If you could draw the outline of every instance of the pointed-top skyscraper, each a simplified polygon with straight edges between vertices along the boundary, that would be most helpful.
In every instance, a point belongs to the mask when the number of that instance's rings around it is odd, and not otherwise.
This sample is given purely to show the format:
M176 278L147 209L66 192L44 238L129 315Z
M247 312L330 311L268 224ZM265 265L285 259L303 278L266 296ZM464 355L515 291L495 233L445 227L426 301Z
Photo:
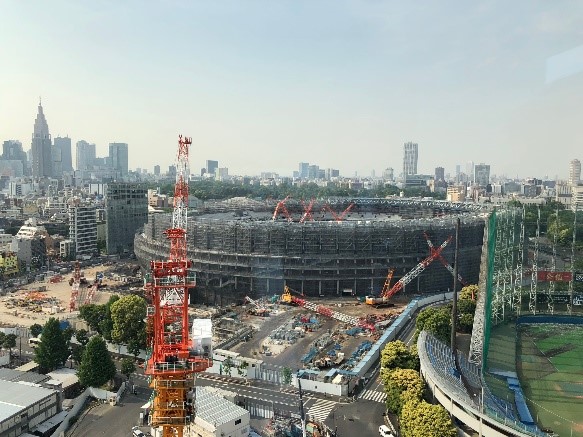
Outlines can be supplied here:
M32 173L33 177L41 178L44 177L52 177L53 175L52 163L51 138L47 122L42 107L41 101L39 99L38 112L34 125L34 130L32 138L31 150L32 160Z

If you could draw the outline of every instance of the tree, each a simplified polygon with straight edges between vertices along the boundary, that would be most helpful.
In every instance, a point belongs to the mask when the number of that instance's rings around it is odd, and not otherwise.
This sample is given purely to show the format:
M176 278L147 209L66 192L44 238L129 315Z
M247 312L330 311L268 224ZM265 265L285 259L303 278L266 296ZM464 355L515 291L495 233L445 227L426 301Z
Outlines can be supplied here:
M223 361L222 366L222 370L226 375L231 376L231 371L233 366L233 362L230 357L228 357Z
M88 304L80 307L80 318L86 321L90 328L94 331L101 334L100 324L104 320L106 312L105 305Z
M429 332L442 341L448 344L450 340L451 322L450 307L443 307L441 308L428 308L420 312L416 324L418 332L425 330Z
M80 329L76 331L75 336L75 337L79 344L83 345L81 346L86 346L89 341L88 332L88 331L84 329Z
M417 355L412 353L406 345L406 344L399 340L388 343L382 351L381 354L381 366L386 369L405 368L418 370L419 366L419 359Z
M16 347L16 343L17 335L16 335L12 333L5 335L5 337L2 346L9 349L9 358L11 361L12 353L12 348Z
M401 436L406 437L456 437L456 431L449 416L447 411L440 405L432 405L422 401L410 400L403 405L400 417L401 429Z
M476 285L469 285L462 288L459 295L459 300L471 300L476 301L478 296L479 291L479 287Z
M282 377L284 386L285 385L290 385L292 380L292 371L290 368L286 367L284 367L282 371Z
M102 337L94 335L88 343L85 349L78 372L79 381L84 386L99 387L103 385L114 377L116 372L116 368L114 363L106 348L106 344Z
M134 359L130 358L124 358L121 363L121 373L126 376L129 381L130 376L136 369L136 367Z
M473 316L475 312L476 308L476 302L473 300L464 299L460 299L457 306L458 314L468 314Z
M39 365L41 373L47 373L56 369L64 364L70 354L67 346L67 342L60 328L59 321L55 318L50 317L44 326L43 330L43 334L40 342L35 350L35 360Z
M127 344L127 349L129 353L133 355L135 359L139 356L141 351L145 346L146 345L142 343L140 339L130 339Z
M144 319L146 316L146 301L142 297L135 295L128 295L121 298L112 304L110 309L111 313L111 319L113 323L111 334L112 340L117 343L127 343L133 339L138 339L145 335L145 324Z
M459 329L460 332L469 333L473 332L472 331L474 320L474 316L470 314L461 314L459 317L458 325Z
M37 337L42 333L42 329L43 329L42 325L36 323L32 325L31 325L29 329L30 333L32 336L33 337Z
M385 385L385 390L387 394L387 398L386 402L388 410L394 413L399 414L404 403L404 400L416 399L421 400L423 395L424 383L418 371L410 369L402 369L398 368L394 370L381 369L381 378Z
M0 332L0 348L1 348L5 340L6 336L4 333L5 332Z
M67 326L62 332L63 332L63 335L68 345L72 337L75 333L75 331L71 326Z

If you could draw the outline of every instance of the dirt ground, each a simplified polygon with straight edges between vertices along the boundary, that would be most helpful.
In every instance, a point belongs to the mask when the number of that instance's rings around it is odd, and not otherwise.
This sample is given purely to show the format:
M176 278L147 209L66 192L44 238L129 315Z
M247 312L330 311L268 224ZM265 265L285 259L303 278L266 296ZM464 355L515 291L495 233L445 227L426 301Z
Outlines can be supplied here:
M278 346L268 342L269 335L277 328L293 317L299 314L311 314L306 308L292 307L285 305L276 305L277 312L269 317L243 316L242 321L253 326L258 330L250 340L235 345L231 350L238 352L245 356L249 356L257 358L274 365L302 368L301 358L309 351L311 343L317 338L329 332L339 331L343 332L351 326L320 315L321 328L313 332L308 332L294 344L285 344ZM363 317L371 314L375 315L400 314L406 305L407 299L397 299L394 307L376 309L363 303L359 303L354 299L341 298L336 300L309 299L310 302L323 305L337 312L352 316ZM378 332L374 335L362 335L351 337L343 334L342 349L347 358L365 340L375 341L382 333ZM267 344L272 355L266 355L262 353L263 346Z
M47 321L49 317L55 317L61 319L72 319L77 317L79 311L69 312L71 292L71 287L68 280L72 277L72 271L64 276L62 281L58 283L51 283L47 280L32 283L21 287L16 291L0 297L0 320L4 326L15 326L28 327L36 323L43 325ZM14 299L23 298L31 291L38 291L42 286L46 287L46 291L39 292L49 297L55 297L55 306L59 307L60 311L51 314L49 306L45 307L46 311L40 312L36 312L31 309L35 306L23 307L13 306ZM112 285L118 284L118 282L104 277L102 282L103 288L97 291L94 295L92 303L102 304L107 302L112 293L108 292L107 288ZM92 280L97 272L106 272L109 267L100 265L81 269L87 279Z

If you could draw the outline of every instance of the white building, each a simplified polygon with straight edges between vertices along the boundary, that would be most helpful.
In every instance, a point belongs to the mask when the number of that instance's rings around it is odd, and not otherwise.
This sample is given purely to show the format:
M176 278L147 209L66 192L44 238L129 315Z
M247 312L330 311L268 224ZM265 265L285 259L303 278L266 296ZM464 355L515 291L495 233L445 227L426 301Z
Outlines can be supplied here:
M404 144L403 172L403 179L406 180L408 176L417 175L418 151L418 143L408 142Z
M581 171L581 163L578 159L574 159L570 162L569 173L569 179L568 184L572 186L576 186L578 185L580 181Z
M96 212L95 206L86 206L71 207L69 210L69 233L70 239L74 242L75 252L76 255L85 254L91 255L97 251L97 235Z
M571 210L574 211L583 211L583 185L578 185L580 186L574 186L572 187L572 191Z
M205 387L196 387L196 416L194 422L184 434L189 437L209 436L220 437L235 437L248 436L250 429L250 413L246 410L223 398L211 390Z
M42 387L38 384L23 382L24 381L16 382L2 380L0 394L0 435L8 437L17 437L24 433L33 431L35 427L56 414L61 410L61 398L58 391Z

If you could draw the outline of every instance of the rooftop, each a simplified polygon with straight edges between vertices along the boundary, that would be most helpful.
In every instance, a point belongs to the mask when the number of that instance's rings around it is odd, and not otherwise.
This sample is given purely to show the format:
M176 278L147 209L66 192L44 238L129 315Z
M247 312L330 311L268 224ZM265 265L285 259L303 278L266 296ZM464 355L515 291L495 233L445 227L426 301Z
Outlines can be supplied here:
M44 388L34 384L23 382L0 381L0 423L5 420L34 404L42 400L51 396L56 391Z
M248 411L228 401L204 387L196 387L196 399L197 411L196 418L202 420L215 427L223 425L249 414Z

